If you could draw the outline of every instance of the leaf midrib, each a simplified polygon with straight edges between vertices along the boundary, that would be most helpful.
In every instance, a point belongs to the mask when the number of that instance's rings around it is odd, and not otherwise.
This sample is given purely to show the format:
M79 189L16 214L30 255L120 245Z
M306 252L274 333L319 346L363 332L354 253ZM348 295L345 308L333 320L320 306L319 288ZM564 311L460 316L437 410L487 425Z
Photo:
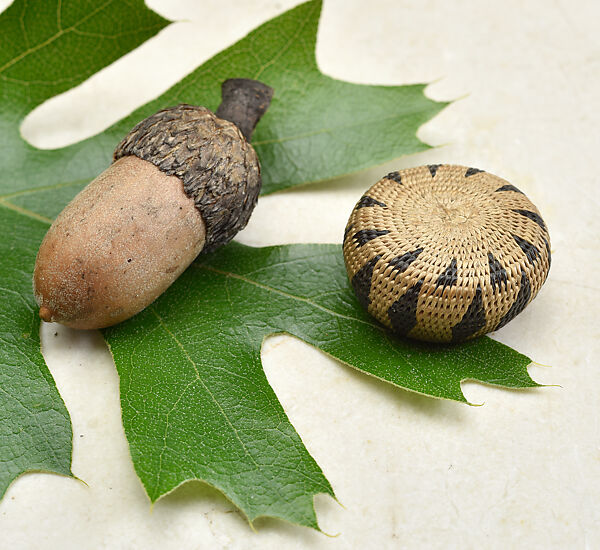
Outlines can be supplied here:
M40 221L48 225L52 225L52 220L46 217L27 209L13 204L5 200L0 199L0 206L12 211L16 212L21 215L37 221Z
M330 315L339 318L363 324L379 330L383 331L383 328L367 321L339 313L319 304L308 298L292 294L262 283L253 280L241 275L227 271L220 270L205 264L192 264L195 268L210 271L226 277L234 278L243 282L290 299L305 303Z
M47 185L26 189L22 189L18 191L13 192L0 195L0 201L4 202L5 199L7 199L33 194L40 192L56 190L61 189L67 187L79 185L90 181L90 178L84 178L82 179L75 180L48 185Z
M188 361L193 367L196 375L195 380L199 381L212 400L219 410L222 416L226 421L247 456L255 466L257 471L261 471L261 467L256 461L241 438L238 431L217 399L202 378L199 371L196 363L191 357L183 344L169 328L164 320L156 310L152 304L148 308L158 320L161 327L170 337L181 350ZM160 490L160 476L162 472L162 456L167 447L166 441L169 424L168 417L175 409L187 389L194 381L194 380L187 385L166 415L167 420L165 428L164 438L164 444L159 457L159 466L157 474L156 489ZM323 484L319 484L325 493L329 494L331 488ZM312 482L316 481L303 472L295 471ZM288 469L282 466L283 469Z
M280 143L284 143L289 141L305 139L315 136L336 131L352 129L366 126L367 125L377 125L382 122L405 117L407 113L412 114L417 114L429 110L427 109L414 109L406 112L398 113L389 116L385 116L369 119L368 121L358 120L347 124L333 125L329 127L317 129L307 132L282 137L282 138L252 141L252 146L267 145Z
M258 470L260 470L259 466L248 450L245 444L239 435L238 431L234 426L227 414L221 405L202 378L197 365L183 345L173 332L168 327L153 305L150 305L148 309L152 312L165 332L169 335L181 350L188 361L193 367L195 372L195 377L200 383L213 402L216 406L234 434L247 456ZM165 444L160 454L160 465L157 474L157 488L160 488L160 478L162 471L162 455L167 447L166 443L167 433L169 425L168 420L168 416L175 408L182 397L184 392L182 393L171 409L167 414L167 419L164 436Z

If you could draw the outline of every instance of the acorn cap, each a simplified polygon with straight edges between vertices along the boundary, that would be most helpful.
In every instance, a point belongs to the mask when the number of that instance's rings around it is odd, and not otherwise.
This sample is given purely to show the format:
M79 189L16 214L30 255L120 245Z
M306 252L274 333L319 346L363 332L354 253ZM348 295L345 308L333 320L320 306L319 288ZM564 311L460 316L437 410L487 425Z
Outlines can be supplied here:
M229 79L222 84L223 101L217 112L220 117L204 107L183 104L157 112L136 125L115 149L114 161L131 154L153 164L166 174L177 176L182 182L185 193L193 200L206 225L206 243L202 252L209 252L229 242L247 223L257 201L261 186L260 166L257 155L249 142L253 129L268 107L273 93L271 88L259 82L247 79Z

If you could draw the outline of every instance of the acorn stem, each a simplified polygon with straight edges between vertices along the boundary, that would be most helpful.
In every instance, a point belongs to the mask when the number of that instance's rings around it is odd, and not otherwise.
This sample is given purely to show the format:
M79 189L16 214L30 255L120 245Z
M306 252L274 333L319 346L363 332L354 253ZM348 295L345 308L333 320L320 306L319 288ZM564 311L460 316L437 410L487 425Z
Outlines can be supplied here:
M253 131L258 122L269 107L273 92L272 88L256 80L240 78L233 78L222 82L222 101L215 114L220 118L234 123L240 130L248 142L250 142Z

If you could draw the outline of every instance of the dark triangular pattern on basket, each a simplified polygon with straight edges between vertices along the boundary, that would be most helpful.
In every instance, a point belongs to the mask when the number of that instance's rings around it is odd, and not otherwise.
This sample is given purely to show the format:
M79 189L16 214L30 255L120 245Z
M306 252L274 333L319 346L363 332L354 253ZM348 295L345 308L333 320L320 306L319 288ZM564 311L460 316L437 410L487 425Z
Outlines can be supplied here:
M543 231L547 231L546 226L543 220L540 215L532 211L523 209L513 209L513 212L517 213L524 216L533 221L539 226L541 227Z
M536 246L531 243L525 239L517 235L513 234L513 237L519 246L525 254L527 258L532 265L536 262L540 255L540 253Z
M519 292L509 311L504 315L494 330L498 330L504 326L523 310L529 302L531 297L531 285L529 280L524 271L522 271Z
M458 279L457 270L457 258L452 258L451 262L442 274L438 278L436 282L436 289L441 286L445 289L446 287L450 287L456 285Z
M408 252L400 256L393 258L389 260L388 265L393 268L389 276L396 276L404 272L408 268L410 264L414 262L417 258L423 251L423 248L419 248Z
M546 273L546 279L549 273L549 269L551 265L551 253L549 241L547 239L543 238L543 239L548 256L548 270Z
M443 166L440 164L432 164L427 166L431 174L431 175L433 179L436 175L437 171L440 166Z
M398 171L394 171L389 173L384 178L392 180L402 185L401 176Z
M343 243L345 243L348 236L354 226L353 224L349 224L345 229L343 239Z
M419 295L424 279L420 279L415 285L410 288L397 300L390 307L387 312L389 318L393 329L396 333L403 335L407 335L417 323L416 314Z
M370 294L373 272L375 266L382 256L376 255L357 272L352 279L351 283L354 289L360 304L366 309L367 309L371 301L369 296Z
M352 238L356 242L358 247L360 247L372 240L381 236L386 235L390 232L389 230L367 229L363 229L355 233Z
M475 334L486 326L486 320L485 311L483 307L481 287L478 284L475 295L469 307L459 323L458 323L452 327L452 341L462 341Z
M363 195L355 207L355 210L366 207L380 206L381 207L387 207L386 204L371 197L366 195Z
M513 191L521 194L525 194L513 185L508 184L496 189L495 193L496 192Z
M484 172L485 171L477 168L469 167L465 173L465 177L469 177L478 173Z
M488 252L488 258L490 274L490 282L492 287L495 291L497 287L501 292L503 289L500 283L504 283L504 290L507 290L508 278L507 273L505 269L499 261L494 257L492 253Z

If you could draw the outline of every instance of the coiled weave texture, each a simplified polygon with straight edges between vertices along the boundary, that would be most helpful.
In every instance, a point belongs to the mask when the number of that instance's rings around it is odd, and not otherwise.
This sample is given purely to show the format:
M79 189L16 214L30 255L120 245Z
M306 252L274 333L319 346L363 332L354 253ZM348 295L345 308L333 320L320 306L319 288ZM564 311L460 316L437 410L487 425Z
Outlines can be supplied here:
M399 334L422 340L438 342L456 342L466 340L500 328L520 313L539 291L547 276L550 265L550 239L546 225L537 209L523 193L503 179L478 169L452 165L429 165L390 173L367 191L354 208L345 230L343 250L349 277L360 303L379 321Z

